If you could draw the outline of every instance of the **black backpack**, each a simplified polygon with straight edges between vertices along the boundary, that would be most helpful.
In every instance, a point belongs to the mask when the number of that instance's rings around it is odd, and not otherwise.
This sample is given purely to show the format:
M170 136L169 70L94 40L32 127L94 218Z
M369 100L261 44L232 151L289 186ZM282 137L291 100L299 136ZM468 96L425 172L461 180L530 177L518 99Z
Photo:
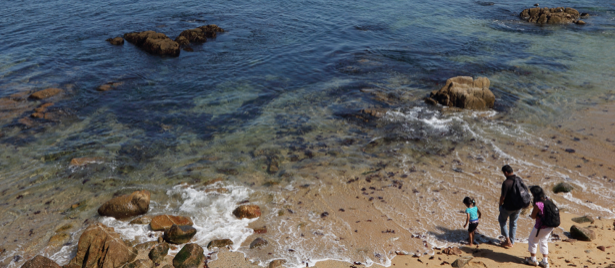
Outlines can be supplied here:
M543 205L544 203L543 213L541 216L541 226L552 227L559 227L560 225L560 219L559 210L557 206L550 200L547 200L543 201Z
M530 204L532 199L527 186L526 186L521 178L515 175L512 188L510 190L509 194L511 194L510 199L510 205L513 210L516 210L528 207Z

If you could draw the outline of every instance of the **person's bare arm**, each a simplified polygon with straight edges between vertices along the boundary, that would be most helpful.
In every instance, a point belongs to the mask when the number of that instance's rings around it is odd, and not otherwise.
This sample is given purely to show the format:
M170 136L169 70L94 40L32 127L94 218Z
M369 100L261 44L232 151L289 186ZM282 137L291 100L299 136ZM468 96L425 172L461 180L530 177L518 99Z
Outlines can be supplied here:
M482 215L479 209L477 209L478 217L480 219Z
M470 215L469 213L466 213L467 217L465 223L463 227L465 228L468 224L469 223Z

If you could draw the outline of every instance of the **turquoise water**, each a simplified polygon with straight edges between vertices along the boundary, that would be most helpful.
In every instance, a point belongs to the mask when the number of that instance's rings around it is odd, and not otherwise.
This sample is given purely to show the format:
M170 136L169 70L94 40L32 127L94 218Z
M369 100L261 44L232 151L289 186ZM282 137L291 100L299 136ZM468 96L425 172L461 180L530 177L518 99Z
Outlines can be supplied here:
M43 253L64 261L74 249L85 219L98 220L95 209L113 195L144 188L153 192L153 213L200 213L199 207L181 207L195 202L201 206L219 206L215 213L226 216L236 203L247 197L275 214L292 192L307 184L332 193L352 174L365 175L373 172L422 170L425 175L404 177L406 187L425 187L439 180L440 165L467 152L480 154L489 164L475 164L494 177L499 175L496 167L514 156L491 160L490 155L509 141L542 142L533 133L570 117L576 110L613 100L615 25L615 6L609 1L564 1L540 6L569 6L590 14L586 25L536 26L519 21L517 14L535 3L527 1L448 1L428 2L406 1L371 2L362 0L349 2L313 1L144 1L92 3L75 1L11 3L0 11L2 42L0 46L0 97L52 87L64 89L63 95L52 99L59 120L36 120L29 126L20 121L42 102L19 100L24 109L0 108L0 199L2 216L0 244L9 251L0 257L2 263L16 268L31 254ZM452 76L488 76L497 99L493 113L449 113L423 103L421 99ZM128 43L115 47L103 40L134 31L156 30L175 38L182 30L215 23L227 32L175 58L153 56ZM374 257L372 248L380 248L380 239L354 253L337 249L350 247L335 239L321 248L306 248L295 263L331 258L349 260L387 262ZM244 187L228 197L199 196L174 193L173 186L183 183L198 185L222 176L225 187ZM306 209L305 218L286 221L268 217L263 224L281 230L269 236L281 246L271 255L247 253L262 263L273 257L289 258L283 250L302 241L284 242L285 224L305 222L313 211ZM247 239L246 223L234 222L235 229L204 228L200 244L229 232L237 244ZM59 247L46 246L55 229L72 222L71 239ZM551 167L538 161L513 160L524 170L545 170ZM98 157L101 162L84 167L69 167L71 158ZM390 111L381 119L363 117L359 110L372 107ZM106 82L124 82L118 88L102 93L95 89ZM314 229L323 228L336 235L339 224L312 223ZM433 231L424 224L398 224L405 229L414 228L426 233ZM466 189L463 182L445 179L451 188ZM279 172L267 172L273 159L279 163ZM429 224L438 225L446 222L444 214ZM406 209L415 215L420 208L410 204ZM447 242L433 235L433 244ZM496 230L486 229L487 235L496 236ZM569 199L570 210L580 209ZM458 172L448 171L445 175L455 177ZM203 224L212 220L202 215Z

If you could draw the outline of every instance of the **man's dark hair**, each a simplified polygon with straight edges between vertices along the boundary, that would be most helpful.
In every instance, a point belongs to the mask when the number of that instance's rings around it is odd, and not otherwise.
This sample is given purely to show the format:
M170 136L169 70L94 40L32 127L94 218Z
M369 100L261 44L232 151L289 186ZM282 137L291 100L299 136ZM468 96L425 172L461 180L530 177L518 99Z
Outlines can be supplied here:
M506 165L502 167L502 171L508 173L513 173L513 171L512 167L508 166L510 165Z

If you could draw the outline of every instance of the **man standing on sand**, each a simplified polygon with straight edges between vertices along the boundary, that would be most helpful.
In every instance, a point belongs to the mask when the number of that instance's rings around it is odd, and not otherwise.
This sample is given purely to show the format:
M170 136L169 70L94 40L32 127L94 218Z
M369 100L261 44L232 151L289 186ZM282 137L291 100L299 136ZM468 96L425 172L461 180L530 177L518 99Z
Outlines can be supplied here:
M502 183L501 196L499 202L499 211L500 213L498 219L501 229L501 234L507 239L501 246L508 248L513 247L517 226L517 222L521 209L517 209L512 202L513 188L516 175L514 174L513 169L508 165L502 166L502 171L507 179ZM509 229L506 228L506 223L509 219Z

